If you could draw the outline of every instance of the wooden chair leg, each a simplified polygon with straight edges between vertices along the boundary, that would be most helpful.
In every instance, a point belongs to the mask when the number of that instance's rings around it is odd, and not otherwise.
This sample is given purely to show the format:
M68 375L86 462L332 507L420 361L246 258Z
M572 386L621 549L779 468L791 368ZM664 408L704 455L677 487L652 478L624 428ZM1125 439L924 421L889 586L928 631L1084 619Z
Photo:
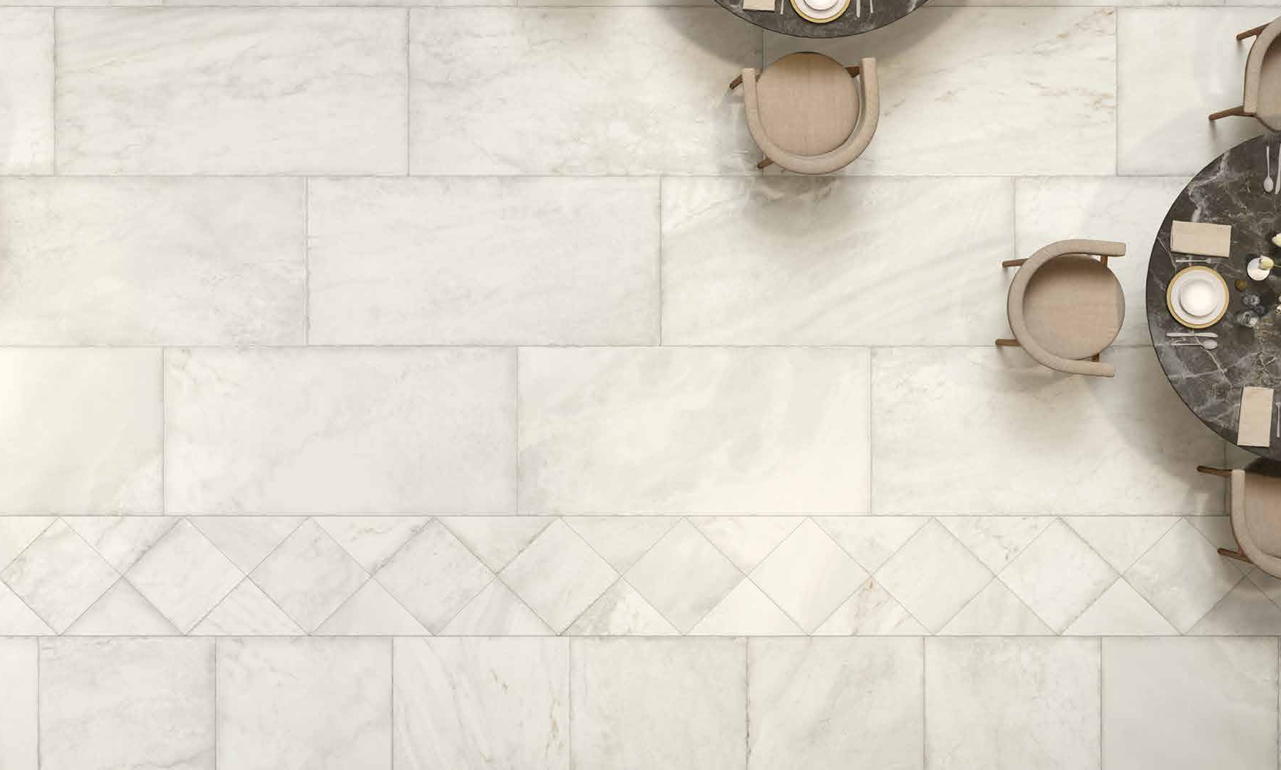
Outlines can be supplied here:
M729 90L733 90L742 84L743 80L742 75L740 74L732 80L729 86Z
M1230 478L1232 474L1231 470L1198 465L1195 469L1200 473Z
M1209 120L1212 122L1224 117L1233 116L1244 116L1245 114L1243 105L1232 108L1209 114Z
M1004 260L1001 264L1003 268L1014 267L1020 266L1026 262L1026 258L1022 258L1022 259Z
M855 65L846 67L847 72L849 73L851 77L857 77L860 73L860 65Z
M1021 347L1021 344L1015 339L996 339L995 344L999 347Z
M1101 263L1104 267L1107 267L1109 263L1109 257L1106 255L1099 255Z
M1090 357L1091 361L1095 362L1099 362L1100 360L1100 354L1097 353Z
M1223 548L1218 548L1217 551L1220 555L1231 558L1248 563L1251 561L1241 552Z
M757 169L763 169L773 164L773 161L767 157L760 161L757 165Z
M1243 40L1247 38L1259 35L1268 25L1264 24L1257 27L1249 29L1238 34L1235 38L1239 41Z

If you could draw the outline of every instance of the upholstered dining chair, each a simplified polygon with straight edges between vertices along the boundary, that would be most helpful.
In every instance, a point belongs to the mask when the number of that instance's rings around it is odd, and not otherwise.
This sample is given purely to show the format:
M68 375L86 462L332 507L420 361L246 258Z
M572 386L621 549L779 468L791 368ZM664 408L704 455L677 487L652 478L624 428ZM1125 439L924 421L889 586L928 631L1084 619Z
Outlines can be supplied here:
M1229 470L1197 465L1197 471L1230 479L1230 524L1239 549L1235 551L1224 548L1217 549L1221 555L1251 563L1271 576L1281 578L1281 479L1239 469Z
M1034 359L1048 368L1068 373L1110 377L1115 374L1113 365L1099 362L1099 354L1114 341L1122 325L1125 308L1124 295L1118 280L1108 267L1108 257L1122 257L1126 251L1125 243L1079 239L1060 241L1047 245L1028 258L1002 261L1002 267L1019 267L1009 289L1006 313L1015 339L997 339L996 346L1020 346Z
M1249 116L1255 118L1270 130L1281 130L1281 45L1273 45L1281 33L1281 18L1237 34L1238 41L1251 37L1255 38L1248 56L1245 68L1242 105L1210 114L1209 121L1215 121L1226 116Z
M825 174L841 169L860 156L872 140L879 120L879 101L875 59L863 58L858 65L847 68L829 57L817 53L804 52L786 55L759 72L749 67L731 82L730 89L743 85L746 117L750 133L765 156L757 168L765 168L773 162L785 169L802 174Z

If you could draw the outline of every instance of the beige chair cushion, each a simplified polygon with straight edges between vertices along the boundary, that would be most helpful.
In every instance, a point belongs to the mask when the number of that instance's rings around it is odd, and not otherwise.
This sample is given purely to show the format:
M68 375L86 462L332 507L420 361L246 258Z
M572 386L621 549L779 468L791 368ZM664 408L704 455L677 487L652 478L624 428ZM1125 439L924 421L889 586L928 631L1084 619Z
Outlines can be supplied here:
M1254 473L1244 473L1244 501L1233 500L1235 510L1239 503L1242 517L1233 516L1234 528L1239 517L1244 524L1244 531L1235 530L1239 542L1246 540L1261 552L1273 557L1281 558L1281 479Z
M764 70L756 84L761 122L770 138L787 151L805 156L821 155L840 147L855 129L859 114L859 98L855 80L842 65L829 57L814 53L797 53L783 57Z
M1272 45L1265 53L1260 72L1256 118L1271 130L1281 130L1281 45Z
M1123 292L1116 276L1096 258L1080 255L1067 255L1052 259L1033 274L1024 296L1023 307L1025 322L1033 338L1052 354L1068 359L1081 359L1091 357L1107 348L1115 339L1122 325L1125 309Z

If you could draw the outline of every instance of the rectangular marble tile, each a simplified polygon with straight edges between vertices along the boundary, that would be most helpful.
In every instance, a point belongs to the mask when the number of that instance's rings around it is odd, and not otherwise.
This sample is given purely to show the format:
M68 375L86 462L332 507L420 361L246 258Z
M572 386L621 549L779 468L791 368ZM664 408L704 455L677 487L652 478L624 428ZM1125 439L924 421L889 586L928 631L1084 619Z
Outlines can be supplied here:
M38 664L37 639L0 638L0 682L4 683L5 697L0 702L0 766L10 770L38 770Z
M395 766L401 770L437 768L488 770L492 768L569 770L569 641L561 639L453 639L396 639L395 644Z
M1150 345L1145 301L1147 267L1157 230L1166 213L1187 182L1185 178L1076 178L1023 178L1015 181L1015 236L1017 257L1028 257L1044 246L1059 240L1085 238L1120 241L1127 245L1127 256L1109 259L1109 267L1120 279L1126 298L1126 317L1115 345Z
M54 147L54 104L52 96L54 85L53 49L54 45L54 16L51 10L28 8L0 9L0 108L0 173L11 174L49 173L53 171Z
M217 767L244 770L275 770L286 767L360 768L364 770L391 770L391 639L283 638L239 639L230 638L217 641Z
M282 179L109 179L28 178L0 180L0 267L9 277L0 287L0 344L68 345L189 344L265 345L303 343L305 313L302 182Z
M873 352L874 513L1108 514L1219 513L1222 509L1222 485L1195 472L1195 465L1222 462L1222 442L1181 403L1169 386L1151 349L1111 348L1102 357L1116 366L1116 378L1073 377L1050 371L1019 350L990 347L963 349L892 349Z
M169 351L166 358L166 497L169 511L201 513L496 513L512 511L515 500L515 357L513 351L494 349L200 349Z
M66 10L58 16L58 169L68 173L131 174L403 173L406 168L406 12L395 9L272 10L204 9Z
M922 768L924 754L923 647L920 639L753 639L748 642L749 770L852 767Z
M411 170L421 174L623 174L744 172L756 162L739 100L728 93L727 85L744 67L760 65L761 39L758 28L726 18L720 8L572 8L552 9L474 8L415 10L411 13Z
M214 770L215 736L214 641L206 639L85 638L40 640L40 749L42 770L82 770L86 768L172 768L176 770Z
M1221 153L1248 138L1266 131L1254 118L1229 117L1210 124L1209 113L1241 105L1244 67L1251 41L1237 43L1235 34L1275 18L1275 8L1193 8L1125 9L1118 11L1118 172L1124 174L1166 174L1186 177L1194 174Z
M8 349L0 349L0 464L0 513L158 513L162 509L161 492L162 394L159 350L114 349Z
M1115 169L1116 126L1115 11L1110 8L961 8L925 7L894 24L870 34L823 42L766 34L765 62L795 51L815 50L850 65L862 57L877 58L881 98L880 126L869 148L849 169L852 174L1112 174Z
M934 638L925 640L926 761L932 770L968 770L981 767L990 770L1086 770L1100 767L1100 656L1098 639L998 638Z
M868 353L865 349L697 348L594 349L526 349L520 354L520 508L525 513L859 512L868 510Z
M1169 770L1221 767L1248 770L1275 768L1277 761L1277 642L1270 638L1133 638L1104 638L1103 643L1103 761L1107 767L1159 767Z
M573 767L601 770L651 770L655 768L698 768L702 770L741 770L746 764L746 643L739 639L649 639L590 639L571 641L571 704Z
M1013 213L1012 183L1006 179L815 179L772 177L665 179L663 183L663 342L673 344L812 345L983 344L1007 331L1002 296L1006 281L999 263L1014 256L1010 235ZM924 276L945 271L947 280L928 280Z
M485 178L479 179L437 178L390 180L314 180L309 186L310 341L323 344L650 344L658 342L658 181L622 179Z

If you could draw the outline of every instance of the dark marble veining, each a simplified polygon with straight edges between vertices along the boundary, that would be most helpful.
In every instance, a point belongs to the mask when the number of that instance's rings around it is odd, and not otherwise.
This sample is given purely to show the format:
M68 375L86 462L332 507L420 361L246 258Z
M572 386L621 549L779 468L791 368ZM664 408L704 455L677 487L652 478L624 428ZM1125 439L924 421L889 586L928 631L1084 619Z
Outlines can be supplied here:
M856 0L850 0L850 4L845 13L835 20L827 23L814 23L800 16L793 7L790 0L776 0L775 11L743 11L743 0L716 0L721 6L735 15L767 30L791 36L809 38L825 38L842 37L860 34L880 28L896 21L925 5L928 0L870 0L861 0L861 13L856 14ZM782 12L778 12L778 4L783 5Z
M1250 281L1246 274L1246 264L1254 255L1269 255L1281 265L1281 250L1271 244L1271 237L1281 230L1281 194L1265 193L1265 141L1272 150L1272 172L1276 180L1279 134L1270 134L1247 141L1226 152L1199 172L1176 199L1162 223L1152 249L1147 276L1146 301L1150 332L1162 367L1182 400L1204 423L1229 442L1235 443L1242 387L1247 386L1274 387L1281 398L1281 314L1276 311L1281 289L1281 266L1262 282ZM1219 272L1229 285L1229 310L1219 322L1205 330L1219 334L1215 351L1194 346L1176 347L1167 332L1188 331L1173 318L1166 305L1167 285L1177 272L1191 264L1206 265ZM1229 258L1177 263L1169 249L1171 227L1174 220L1232 225L1231 249ZM1257 327L1248 330L1233 320L1247 307L1242 299L1250 294L1258 296L1265 311ZM1281 460L1281 439L1274 439L1270 448L1244 447L1260 456ZM1249 283L1243 292L1235 287L1238 279Z

